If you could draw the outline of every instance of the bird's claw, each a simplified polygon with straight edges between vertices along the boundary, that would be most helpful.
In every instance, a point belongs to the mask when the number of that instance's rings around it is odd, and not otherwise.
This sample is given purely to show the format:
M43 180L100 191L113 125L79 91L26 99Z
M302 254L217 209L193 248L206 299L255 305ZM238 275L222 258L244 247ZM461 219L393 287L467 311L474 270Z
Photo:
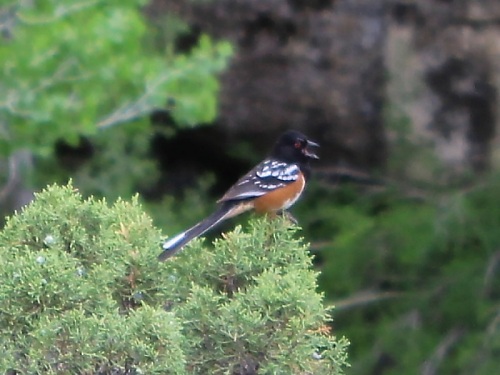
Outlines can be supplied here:
M284 211L281 211L277 214L285 218L291 222L292 224L297 225L298 225L298 220L288 211L282 210Z

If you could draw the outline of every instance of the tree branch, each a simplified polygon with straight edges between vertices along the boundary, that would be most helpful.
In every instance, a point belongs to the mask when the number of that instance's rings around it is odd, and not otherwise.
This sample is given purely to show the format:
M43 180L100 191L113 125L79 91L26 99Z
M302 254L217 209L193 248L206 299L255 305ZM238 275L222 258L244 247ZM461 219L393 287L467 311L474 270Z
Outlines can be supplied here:
M495 276L500 265L500 251L496 251L489 259L483 281L483 285L482 294L485 297L491 294L492 285L494 284Z
M438 374L438 369L440 365L450 352L455 344L460 340L464 333L462 329L458 328L454 328L447 334L439 344L430 358L424 362L422 366L421 375L434 375Z
M63 18L71 14L76 13L99 4L103 0L90 0L86 1L79 2L69 5L61 5L56 8L54 13L52 16L38 17L29 17L24 15L19 11L18 16L19 20L28 25L37 25L51 23Z
M347 298L335 301L332 303L335 307L336 311L344 310L348 310L365 305L377 302L388 299L395 298L402 296L403 294L402 292L392 291L385 292L373 291L368 290L359 292Z
M14 189L18 180L18 167L16 159L14 155L13 155L8 158L6 176L7 174L7 180L4 186L0 191L0 202L4 202Z

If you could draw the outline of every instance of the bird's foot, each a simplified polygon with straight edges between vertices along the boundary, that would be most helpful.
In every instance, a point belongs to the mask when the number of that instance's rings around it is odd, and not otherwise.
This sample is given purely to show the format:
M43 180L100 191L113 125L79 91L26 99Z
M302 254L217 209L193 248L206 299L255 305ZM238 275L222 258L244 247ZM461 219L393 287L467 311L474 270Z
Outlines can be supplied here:
M285 218L291 222L292 224L297 225L298 225L298 221L289 211L281 210L283 211L279 211L277 214Z

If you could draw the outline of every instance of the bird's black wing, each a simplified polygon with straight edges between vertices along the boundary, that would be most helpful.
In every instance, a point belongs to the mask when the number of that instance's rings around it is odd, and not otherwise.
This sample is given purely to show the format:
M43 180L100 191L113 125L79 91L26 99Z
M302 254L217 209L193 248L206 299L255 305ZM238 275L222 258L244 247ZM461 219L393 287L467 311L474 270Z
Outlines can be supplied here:
M238 200L244 200L259 197L271 191L285 186L296 181L300 175L300 169L296 164L292 164L272 159L266 159L237 181L224 195L218 202L224 202Z

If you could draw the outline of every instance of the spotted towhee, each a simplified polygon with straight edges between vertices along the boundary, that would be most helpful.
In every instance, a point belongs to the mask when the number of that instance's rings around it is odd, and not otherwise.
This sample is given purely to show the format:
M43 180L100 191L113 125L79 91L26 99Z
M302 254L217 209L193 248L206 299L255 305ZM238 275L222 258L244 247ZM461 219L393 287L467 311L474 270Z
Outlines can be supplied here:
M219 205L216 211L200 222L189 229L162 243L163 251L158 258L162 261L174 255L190 241L206 232L222 221L252 209L259 213L282 213L290 207L297 201L304 189L306 181L310 174L309 160L319 158L308 149L308 145L318 147L318 144L309 140L302 133L295 131L287 131L279 137L269 156L237 181L218 201Z

